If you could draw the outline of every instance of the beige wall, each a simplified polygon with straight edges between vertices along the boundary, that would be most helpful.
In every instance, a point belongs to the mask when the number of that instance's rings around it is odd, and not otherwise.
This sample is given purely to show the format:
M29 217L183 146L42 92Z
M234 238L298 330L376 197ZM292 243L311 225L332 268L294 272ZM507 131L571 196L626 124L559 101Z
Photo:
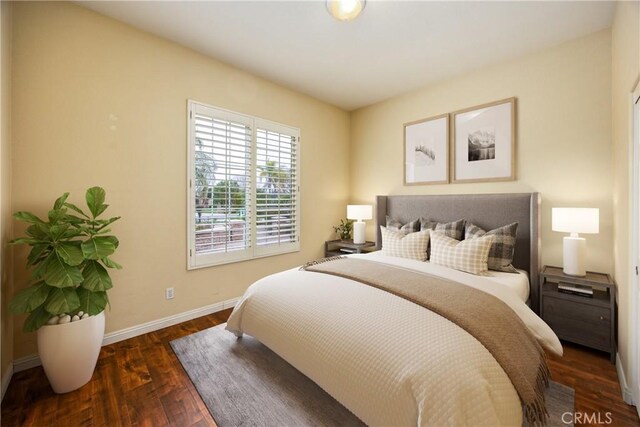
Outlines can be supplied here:
M82 203L85 188L96 184L106 188L110 214L123 217L112 229L122 242L114 259L126 267L113 275L115 287L110 293L112 310L107 313L107 333L239 296L256 279L321 256L324 241L332 235L331 227L344 215L348 194L348 161L349 113L253 76L195 52L69 3L20 3L14 5L13 108L13 210L31 210L44 215L55 198L66 190L72 192L71 200ZM186 99L192 99L301 128L302 251L296 253L187 272L186 267ZM20 318L15 325L15 358L35 352L35 334L22 334ZM26 250L16 250L15 287L23 286L27 277L23 265ZM175 286L175 300L164 300L164 288ZM17 235L24 229L22 224L15 224Z
M1 348L1 374L3 379L10 368L13 358L13 319L7 309L7 305L12 293L11 249L7 247L11 232L11 208L10 204L11 154L10 144L11 130L11 116L10 112L11 104L11 68L10 64L11 46L11 17L12 7L10 2L1 2L0 7L0 156L0 281L1 289L0 296L1 314L0 318Z
M619 352L626 378L630 380L632 355L632 350L629 345L630 324L633 320L630 311L630 297L629 293L630 277L630 211L631 207L630 182L632 154L631 145L632 128L630 95L640 75L640 2L618 2L612 29L612 133L614 176L613 182L615 278L618 286L619 320L618 342Z
M542 259L545 264L562 265L562 233L551 232L551 206L583 206L600 208L600 235L588 235L588 269L613 272L612 213L611 190L612 186L611 139L611 65L610 32L606 30L526 57L487 68L361 109L352 114L350 195L352 202L373 202L376 194L427 194L524 192L539 191L542 195ZM517 180L509 182L403 186L403 123L514 96L517 97ZM374 226L372 220L368 224L368 237L374 237Z

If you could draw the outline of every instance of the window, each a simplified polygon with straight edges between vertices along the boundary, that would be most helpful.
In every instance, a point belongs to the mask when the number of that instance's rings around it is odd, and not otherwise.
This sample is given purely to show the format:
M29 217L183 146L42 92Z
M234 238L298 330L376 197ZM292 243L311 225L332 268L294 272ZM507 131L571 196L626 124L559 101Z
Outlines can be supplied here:
M300 221L299 216L299 129L257 118L189 101L188 172L189 215L188 228L188 265L190 269L291 252L299 250Z

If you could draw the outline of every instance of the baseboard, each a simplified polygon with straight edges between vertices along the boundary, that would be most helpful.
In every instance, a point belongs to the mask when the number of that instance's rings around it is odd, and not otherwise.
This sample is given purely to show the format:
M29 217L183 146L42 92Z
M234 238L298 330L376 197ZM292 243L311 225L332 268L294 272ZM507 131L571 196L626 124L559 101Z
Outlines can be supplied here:
M616 353L616 369L621 389L623 399L627 404L631 405L635 405L632 391L629 387L626 378L622 365L619 353Z
M4 397L8 387L14 371L13 365L10 364L6 373L2 376L1 383L1 391L0 402Z
M231 299L167 317L135 326L106 334L103 340L103 346L111 344L151 332L171 326L200 317L234 307L239 298Z
M118 342L168 327L203 316L221 311L235 306L239 298L234 298L203 307L160 319L105 334L103 341L103 346ZM40 359L37 354L32 354L13 361L13 372L18 372L41 365Z

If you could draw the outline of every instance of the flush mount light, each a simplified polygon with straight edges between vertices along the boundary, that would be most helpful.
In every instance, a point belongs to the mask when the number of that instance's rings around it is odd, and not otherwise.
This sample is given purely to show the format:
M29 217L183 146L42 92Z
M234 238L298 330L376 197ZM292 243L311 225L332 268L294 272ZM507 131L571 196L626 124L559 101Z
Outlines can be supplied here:
M326 0L326 6L328 11L335 19L342 21L349 21L353 20L360 15L360 14L364 9L366 4L366 0Z

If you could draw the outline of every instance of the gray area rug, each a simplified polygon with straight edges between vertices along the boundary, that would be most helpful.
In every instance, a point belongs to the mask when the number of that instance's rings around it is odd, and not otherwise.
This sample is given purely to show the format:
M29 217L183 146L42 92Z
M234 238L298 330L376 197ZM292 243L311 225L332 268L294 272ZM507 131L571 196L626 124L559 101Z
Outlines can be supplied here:
M171 346L194 384L219 427L248 426L362 426L361 421L312 381L254 338L246 335L240 340L224 329L224 324L170 342ZM561 413L574 411L574 389L553 382L547 393L547 407L551 416L547 426L568 426L561 421Z

